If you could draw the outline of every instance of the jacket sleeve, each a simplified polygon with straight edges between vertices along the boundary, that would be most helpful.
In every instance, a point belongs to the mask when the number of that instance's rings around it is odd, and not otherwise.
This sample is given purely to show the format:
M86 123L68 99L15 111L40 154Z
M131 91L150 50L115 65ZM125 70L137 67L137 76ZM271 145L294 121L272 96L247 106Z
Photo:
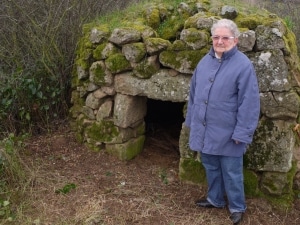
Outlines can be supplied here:
M256 75L252 64L250 64L243 72L240 76L237 83L238 89L238 103L237 122L231 139L238 141L249 144L252 142L254 133L258 123L260 112L260 99L258 83Z
M185 121L185 125L188 127L192 126L191 125L192 114L192 110L194 102L194 98L196 82L196 69L191 79L190 83L189 98L187 108L186 116Z

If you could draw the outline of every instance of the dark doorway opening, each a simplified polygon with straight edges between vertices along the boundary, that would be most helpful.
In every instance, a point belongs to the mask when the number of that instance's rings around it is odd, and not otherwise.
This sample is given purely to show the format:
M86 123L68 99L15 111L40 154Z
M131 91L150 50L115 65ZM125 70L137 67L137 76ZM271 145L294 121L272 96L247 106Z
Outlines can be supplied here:
M156 132L159 130L165 130L175 138L179 138L181 128L184 121L183 112L183 108L185 103L179 102L162 101L160 100L147 99L147 113L145 119L146 125L146 129L147 133L151 133Z
M145 118L146 128L146 144L147 146L151 145L153 147L162 154L175 154L179 157L179 140L182 124L184 121L183 110L185 103L181 102L175 102L147 99L147 113Z

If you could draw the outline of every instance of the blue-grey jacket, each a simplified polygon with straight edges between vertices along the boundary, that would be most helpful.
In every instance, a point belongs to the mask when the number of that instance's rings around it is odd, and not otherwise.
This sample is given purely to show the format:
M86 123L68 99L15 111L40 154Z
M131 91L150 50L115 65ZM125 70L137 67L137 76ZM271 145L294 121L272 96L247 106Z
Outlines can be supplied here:
M210 52L200 60L191 79L189 100L185 122L185 125L190 128L190 132L189 145L192 150L214 155L220 155L238 157L244 155L247 145L253 141L253 135L258 123L260 111L260 101L258 83L254 68L248 57L238 50L236 46L229 51L223 54L221 59L216 58L212 47ZM235 141L241 142L236 145Z

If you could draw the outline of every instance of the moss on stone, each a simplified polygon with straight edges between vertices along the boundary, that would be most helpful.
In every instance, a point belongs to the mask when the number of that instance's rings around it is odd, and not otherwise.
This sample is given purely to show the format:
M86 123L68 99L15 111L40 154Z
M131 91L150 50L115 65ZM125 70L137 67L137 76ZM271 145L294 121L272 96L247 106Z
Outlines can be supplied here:
M109 142L113 140L113 138L117 137L119 133L117 128L112 121L103 121L105 120L99 122L95 122L86 128L85 133L86 136L98 142Z
M202 18L202 14L197 14L188 18L187 19L184 24L184 29L192 28L196 28L197 26L197 22L199 18Z
M166 40L162 38L147 38L147 42L151 43L152 46L170 46L171 44L172 43L168 40Z
M94 29L101 30L102 32L107 34L110 33L110 27L109 23L98 23L98 21L92 21L92 22L84 24L82 28L83 33L89 35L92 29Z
M133 73L134 75L138 77L143 79L147 79L149 78L158 71L159 67L158 69L155 65L149 63L146 60L141 62L134 68Z
M200 0L201 3L205 5L203 6L209 7L211 5L211 1L209 0Z
M83 82L79 80L76 72L73 72L73 74L71 78L71 87L73 88L77 88L77 87L81 85L78 83Z
M133 50L134 48L134 57L133 55L132 59L129 59L130 61L139 62L144 58L145 58L146 54L146 48L144 43L140 42L136 43L129 44Z
M187 18L187 17L177 14L167 19L161 23L157 30L158 35L163 39L172 41L178 39L181 30L183 29L185 21Z
M268 160L273 151L274 145L273 147L271 143L266 143L262 140L267 140L271 138L272 132L275 126L272 120L268 119L260 119L260 124L257 129L255 133L253 141L250 147L250 151L247 152L244 158L244 164L246 168L251 168L255 169L259 168L263 168ZM258 149L261 155L261 156L257 158L255 154L250 154L250 153L258 151Z
M189 182L193 183L200 184L206 183L206 177L204 168L201 163L197 160L189 158L182 158L180 159L179 168L179 177L182 181Z
M293 190L294 178L296 174L298 171L297 161L293 160L292 164L292 168L290 170L287 174L287 178L289 183L289 189L292 190Z
M258 196L263 198L269 201L273 207L275 209L283 212L287 212L285 211L288 210L292 208L294 199L295 198L293 190L290 190L290 192L286 192L282 194L278 195L273 195L264 193L260 191ZM288 174L292 175L293 168Z
M292 167L288 173L286 174L287 180L287 184L285 185L285 189L283 190L283 194L279 195L280 196L264 195L264 198L268 199L272 204L274 207L275 208L283 212L287 210L287 209L291 209L293 206L293 202L295 198L295 194L293 190L293 180L297 171L297 164L294 160L292 163Z
M84 143L84 139L82 135L78 132L75 133L75 138L77 142L83 144Z
M286 213L286 211L291 209L292 207L292 203L294 199L291 195L283 195L275 197L274 196L264 195L263 197L269 201L272 205L274 209L278 210L284 213Z
M259 150L260 154L260 157L258 157L254 154L246 154L245 161L246 166L252 165L251 168L256 169L264 167L267 162L270 162L270 158L274 164L281 163L281 161L285 152L276 151L277 143L283 138L281 137L287 136L287 133L283 131L278 133L274 134L274 131L278 128L276 128L273 120L266 118L260 120L260 124L257 129L255 134L253 142L251 145L252 153ZM274 141L266 141L268 140L276 140Z
M69 115L72 119L77 118L77 116L81 113L82 109L82 105L80 104L75 104L71 107L70 107L69 111Z
M285 55L289 55L290 56L292 54L297 52L298 51L297 47L295 34L291 32L291 31L287 29L287 31L284 37L283 38L283 39L285 43L286 49L287 47L285 54Z
M106 150L111 154L116 156L121 160L130 160L132 159L140 153L143 149L144 144L145 140L145 136L143 135L136 138L132 139L131 139L127 142L120 144L110 144L106 145Z
M187 69L194 70L200 59L209 51L208 48L210 46L206 46L208 47L200 50L195 50L175 51L168 51L170 50L165 51L160 54L160 60L162 63L167 65L179 71L182 69L182 60L184 60L188 63L190 68L184 68ZM187 63L184 64L187 65Z
M83 116L78 116L75 123L74 123L72 127L74 130L72 131L75 131L75 136L76 140L80 143L84 143L84 121L85 117L82 115Z
M93 29L96 29L100 31L101 31L101 33L107 37L108 37L111 32L111 30L109 24L110 23L103 24L105 23L100 23L102 24L98 24L96 25L90 24L89 30L85 31L88 32L89 32Z
M151 27L144 24L145 23L139 22L141 23L136 22L130 26L132 27L138 31L142 34L143 38L156 37L158 36L157 32Z
M106 64L106 65L111 72L115 74L116 73L122 72L131 69L131 67L130 63L122 53L117 53L110 56L105 60Z
M97 45L97 47L93 50L92 54L94 59L97 60L101 60L102 58L102 52L106 46L107 42L103 43L99 45Z
M77 49L76 50L76 65L83 67L81 68L87 70L91 66L92 58L96 57L97 60L99 56L99 50L104 47L101 45L97 45L97 48L100 48L95 51L95 47L93 43L91 42L90 37L90 33L93 28L95 28L108 35L110 31L107 24L97 25L96 27L94 23L91 23L83 25L83 30L84 36L79 40Z
M87 148L95 152L100 152L98 151L103 150L101 147L96 144L97 143L92 141L91 143L86 143L84 144L88 147Z
M243 28L247 28L251 30L255 30L258 25L262 25L263 23L264 18L255 14L245 16L245 15L241 13L240 12L235 20L235 21L238 26L239 27Z
M156 6L150 6L147 10L146 8L144 13L147 23L147 25L153 28L153 29L157 29L159 26L161 21L160 20L160 12L158 7Z
M137 128L136 133L138 135L144 135L145 133L146 128L145 125L146 127L145 122L141 123Z
M101 85L105 83L105 68L103 68L101 64L95 63L97 64L92 64L95 66L91 67L90 72L93 73L93 82L98 85Z
M293 193L293 177L294 177L296 173L297 167L295 163L293 163L292 168L287 173L277 172L264 172L262 178L261 183L261 187L262 191L268 195L279 196L284 195L288 195L292 193Z
M76 50L76 59L75 61L76 65L81 67L86 70L90 67L90 60L92 56L93 46L89 39L88 38L86 34L84 37L80 39L78 43L78 47Z
M260 192L259 196L264 198L268 200L270 202L274 209L284 212L292 208L295 195L292 189L293 185L293 179L297 170L297 166L295 162L294 161L291 170L283 176L286 176L286 184L285 184L281 194L277 195L273 195L268 193L264 193ZM273 188L273 191L277 191L277 187L271 184L274 182L271 177L269 180L269 184L268 184L270 188ZM275 178L276 177L276 173L274 173Z
M177 40L173 42L173 44L166 50L173 51L180 51L187 50L191 50L191 46L190 48L184 41L180 40Z
M195 28L188 28L190 35L189 34L185 40L185 41L189 43L189 42L193 43L194 42L199 41L199 38L202 39L199 37L203 36L203 32L202 32Z
M295 77L295 78L299 80L300 72L300 62L298 54L297 55L298 49L296 41L296 37L294 33L291 30L287 29L287 31L283 38L284 42L285 42L286 52L284 52L284 54L290 56L285 58L285 59L287 63L291 69L290 71L291 73L290 75ZM295 138L299 139L299 135ZM298 93L300 92L298 91L297 91Z
M76 65L80 66L85 70L87 70L90 66L90 64L89 59L91 55L92 57L92 50L86 49L87 50L81 53L83 54L79 54L77 55L81 57L79 58L77 58L76 61Z
M247 169L244 169L244 184L245 194L250 197L254 197L258 196L260 192L259 191L259 179L255 172L251 171Z

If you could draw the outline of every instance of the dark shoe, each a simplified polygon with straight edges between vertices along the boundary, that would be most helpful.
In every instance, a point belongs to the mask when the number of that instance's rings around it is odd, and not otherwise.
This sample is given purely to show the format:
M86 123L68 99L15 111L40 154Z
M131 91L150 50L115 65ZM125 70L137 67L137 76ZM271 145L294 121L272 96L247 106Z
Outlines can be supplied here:
M199 199L201 200L197 200L195 203L196 205L200 207L211 208L220 208L213 205L205 199ZM222 208L224 207L219 207Z
M235 212L230 215L230 219L231 219L234 225L238 225L242 220L243 214L242 212Z

